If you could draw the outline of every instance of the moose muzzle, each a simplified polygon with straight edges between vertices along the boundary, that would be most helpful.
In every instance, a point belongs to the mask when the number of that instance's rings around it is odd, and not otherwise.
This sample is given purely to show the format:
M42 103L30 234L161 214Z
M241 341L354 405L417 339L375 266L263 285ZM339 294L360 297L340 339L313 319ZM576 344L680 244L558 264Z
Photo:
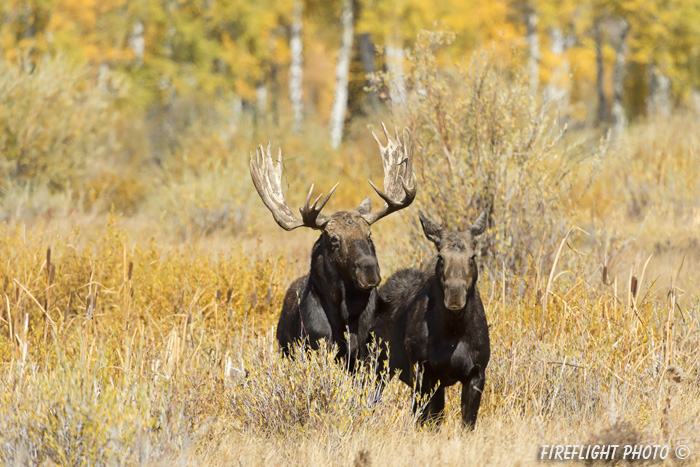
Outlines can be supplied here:
M466 282L462 281L450 281L443 284L444 293L444 306L451 311L460 311L466 306L467 292Z
M381 281L379 266L375 258L367 257L358 260L355 264L354 270L355 280L358 286L362 289L368 290L378 286Z

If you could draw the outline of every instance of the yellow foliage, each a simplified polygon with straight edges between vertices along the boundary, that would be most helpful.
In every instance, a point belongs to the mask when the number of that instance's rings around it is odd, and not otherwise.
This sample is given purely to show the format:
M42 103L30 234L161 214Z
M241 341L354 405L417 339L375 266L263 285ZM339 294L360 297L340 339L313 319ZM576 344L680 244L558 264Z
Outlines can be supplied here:
M105 157L111 134L110 126L119 116L110 106L113 97L101 94L88 69L80 67L69 68L68 63L53 59L37 65L35 70L31 71L21 66L10 66L5 62L0 62L0 99L7 104L0 107L0 133L3 143L3 160L8 169L0 180L0 188L12 184L32 182L39 185L48 184L54 191L65 190L71 185L76 186L88 172L88 159Z

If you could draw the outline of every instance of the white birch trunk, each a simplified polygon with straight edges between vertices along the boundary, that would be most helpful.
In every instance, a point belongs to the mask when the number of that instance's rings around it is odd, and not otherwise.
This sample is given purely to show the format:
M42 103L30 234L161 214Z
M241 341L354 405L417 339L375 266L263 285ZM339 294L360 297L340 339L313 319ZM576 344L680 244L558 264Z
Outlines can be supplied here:
M567 111L569 100L569 82L570 64L564 55L569 46L572 41L565 37L561 28L554 28L550 30L550 38L551 44L550 49L553 55L559 58L560 62L554 66L551 76L545 90L546 100L557 101L562 111Z
M600 24L600 20L596 19L594 26L594 34L596 58L596 89L598 98L597 111L597 122L603 125L607 118L607 107L604 89L603 76L604 78L604 61L602 51L602 33Z
M622 19L619 24L619 39L616 49L616 56L613 73L613 102L611 112L613 123L613 135L620 135L627 125L627 120L623 102L624 92L624 79L626 64L627 48L628 50L627 38L629 30L629 25L627 21Z
M241 121L243 113L243 103L241 97L235 94L230 101L230 107L231 117L229 120L229 134L232 138L238 131L239 125Z
M529 54L527 64L527 69L531 94L536 95L539 85L539 72L540 48L539 37L537 31L537 26L539 19L536 11L531 10L526 13L526 20L527 34L526 38L529 50Z
M698 88L694 88L691 92L691 99L694 111L698 120L700 121L700 89Z
M302 87L303 79L303 47L302 36L303 14L303 0L296 0L294 4L293 18L291 27L290 48L291 60L290 67L289 92L293 116L293 128L296 133L300 133L303 120L303 91Z
M342 36L337 66L336 67L336 80L334 101L331 113L330 123L331 125L331 146L335 149L339 148L342 141L344 123L347 106L348 94L348 83L349 69L353 39L354 32L353 5L353 0L343 0L343 8L341 20Z
M144 38L145 29L143 23L139 20L136 21L128 38L129 46L134 54L135 58L135 65L140 68L143 64L143 60L145 49L145 36Z
M256 85L256 116L259 121L264 119L267 111L268 95L268 90L266 84L263 82L261 82Z
M110 78L109 80L110 70L108 63L101 63L99 66L97 79L98 81L98 87L103 94L109 93L110 89Z
M404 57L404 53L400 38L395 37L385 46L385 54L387 70L389 75L389 87L390 99L393 106L401 105L405 103L406 99L405 95L404 72L403 67Z
M167 105L171 105L175 92L174 84L170 75L166 72L161 77L159 84L159 88L166 96L163 102ZM163 51L166 58L171 59L174 55L174 39L176 32L175 27L169 27L166 36L163 47Z
M649 118L655 117L656 118L669 119L671 112L671 82L668 76L661 72L659 68L656 64L652 63L649 66L649 95L647 99L647 114Z

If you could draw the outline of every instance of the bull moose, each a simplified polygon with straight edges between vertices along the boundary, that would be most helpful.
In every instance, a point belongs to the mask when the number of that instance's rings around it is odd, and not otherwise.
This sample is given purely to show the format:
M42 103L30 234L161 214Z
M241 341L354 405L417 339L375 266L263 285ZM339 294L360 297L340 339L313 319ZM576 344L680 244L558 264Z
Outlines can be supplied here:
M425 236L436 245L438 253L424 271L409 269L400 270L390 277L380 289L378 307L370 329L383 345L389 345L389 367L393 374L400 369L400 379L410 386L415 387L424 398L430 397L425 408L418 416L421 424L431 421L439 423L443 417L445 387L462 382L461 411L463 426L474 428L485 383L485 372L490 356L489 331L484 309L477 287L478 269L476 262L476 237L484 232L487 224L487 212L485 210L465 232L448 232L419 211L419 217ZM385 346L381 357L386 363L387 355ZM414 400L414 411L418 410L418 403Z
M409 206L415 198L416 188L412 169L413 151L407 129L400 138L397 129L393 139L382 124L388 142L384 146L372 131L380 150L384 172L384 192L369 181L370 185L385 202L381 210L371 213L371 199L367 196L355 210L340 211L328 216L320 213L339 183L322 199L322 193L311 203L313 184L300 211L301 220L294 215L284 199L281 186L282 154L280 148L277 163L273 162L269 143L266 150L260 144L254 156L251 152L250 169L253 182L262 200L280 226L288 231L302 226L322 231L312 248L309 274L295 280L286 292L275 336L284 354L288 355L294 342L301 341L313 349L317 349L321 340L338 345L338 358L347 358L348 367L353 368L361 348L367 343L370 321L376 305L377 291L381 278L375 250L371 237L371 225L386 216Z

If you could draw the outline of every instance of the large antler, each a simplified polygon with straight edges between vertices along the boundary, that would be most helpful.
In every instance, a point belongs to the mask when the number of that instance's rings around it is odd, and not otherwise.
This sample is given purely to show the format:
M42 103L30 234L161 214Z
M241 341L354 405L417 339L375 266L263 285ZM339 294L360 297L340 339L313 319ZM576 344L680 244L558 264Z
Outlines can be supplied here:
M382 127L387 138L387 144L383 145L372 130L372 134L379 147L382 157L384 173L384 192L378 188L369 180L370 185L385 202L384 206L379 211L363 216L370 225L382 218L392 213L407 207L413 202L416 194L416 183L413 176L412 164L413 160L413 148L410 136L407 129L403 130L402 138L398 135L398 130L395 126L395 138L390 136L383 122Z
M252 179L258 193L266 207L270 210L276 222L284 229L289 231L298 227L304 226L316 229L322 229L327 220L326 216L319 214L338 185L338 182L321 201L322 193L309 205L314 186L312 183L304 205L300 208L301 220L294 215L284 199L281 183L282 175L282 153L280 148L276 166L271 156L270 142L265 150L261 143L256 150L255 158L251 151L250 166L250 171Z

